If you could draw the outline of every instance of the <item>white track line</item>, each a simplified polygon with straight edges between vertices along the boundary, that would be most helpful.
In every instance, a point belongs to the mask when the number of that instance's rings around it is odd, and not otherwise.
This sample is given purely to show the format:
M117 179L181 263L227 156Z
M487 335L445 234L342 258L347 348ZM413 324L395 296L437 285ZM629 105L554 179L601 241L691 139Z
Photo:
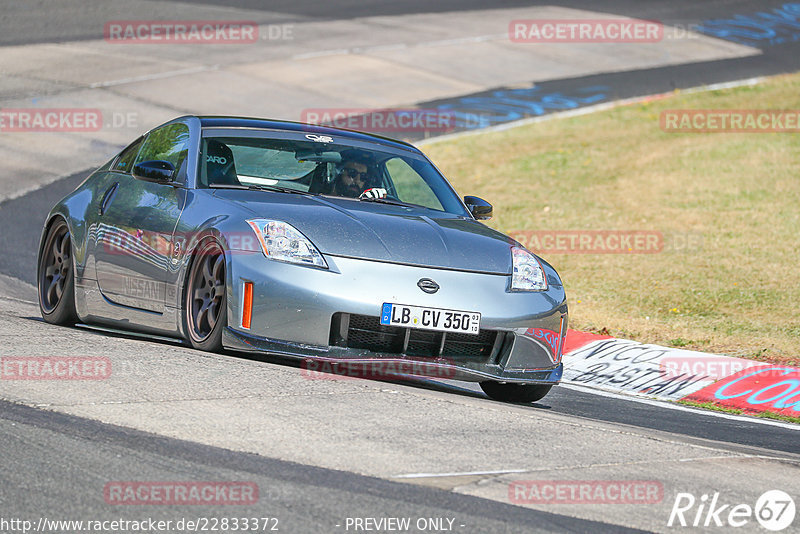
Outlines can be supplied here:
M665 463L672 463L703 462L711 460L737 460L745 458L756 458L770 460L781 459L773 456L739 453L733 452L729 454L714 456L706 456L671 459L641 460L628 462L626 461L588 464L540 467L523 469L517 469L482 471L438 473L417 473L394 475L390 478L399 479L438 478L469 476L520 474L527 473L533 475L540 472L544 472L611 467Z
M147 81L203 72L217 70L219 65L213 65L211 66L199 66L176 70L126 78L115 80L106 81L91 83L88 87L92 89L115 86L144 81Z
M529 469L514 469L510 470L483 471L463 472L439 473L420 473L396 475L391 478L402 479L427 478L442 477L465 476L501 475L506 474L512 474L529 472Z
M752 416L748 416L731 414L710 410L694 408L667 401L644 398L630 394L615 393L600 389L577 385L569 382L560 382L559 387L574 390L605 397L620 399L651 405L674 410L691 412L701 415L706 415L714 417L783 428L800 431L800 425L797 424L759 418Z

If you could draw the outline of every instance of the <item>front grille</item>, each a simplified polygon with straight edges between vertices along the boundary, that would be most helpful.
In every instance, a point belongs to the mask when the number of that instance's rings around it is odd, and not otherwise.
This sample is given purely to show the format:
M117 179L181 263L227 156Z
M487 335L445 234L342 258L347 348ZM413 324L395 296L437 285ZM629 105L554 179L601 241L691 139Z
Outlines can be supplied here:
M448 333L445 343L442 355L448 357L464 356L466 357L483 358L490 355L494 346L497 331L489 330L480 330L478 335L472 335L460 333Z
M333 318L331 327L330 344L336 346L368 350L373 352L423 357L444 357L452 359L462 359L494 362L497 358L506 335L502 332L481 329L478 335L459 333L448 333L426 330L380 325L380 317L354 314L336 313Z
M350 320L347 335L347 346L353 348L365 349L378 352L398 352L402 347L404 335L403 329L381 325L378 317L373 317L361 315L350 315Z
M409 333L409 339L406 354L416 356L425 356L432 357L438 355L439 349L441 345L442 337L442 332L429 331L416 329L411 329ZM397 329L404 330L402 327Z

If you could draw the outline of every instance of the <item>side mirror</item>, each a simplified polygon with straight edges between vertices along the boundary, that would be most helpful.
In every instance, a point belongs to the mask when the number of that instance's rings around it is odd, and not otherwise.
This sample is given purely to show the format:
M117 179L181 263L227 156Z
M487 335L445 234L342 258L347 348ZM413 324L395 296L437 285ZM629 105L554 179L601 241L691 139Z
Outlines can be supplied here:
M465 196L464 201L469 211L475 219L482 220L486 220L491 219L493 212L493 208L491 204L481 198L473 196Z
M135 165L133 169L133 173L134 177L145 180L159 182L171 182L175 171L174 165L170 161L156 160L142 162Z

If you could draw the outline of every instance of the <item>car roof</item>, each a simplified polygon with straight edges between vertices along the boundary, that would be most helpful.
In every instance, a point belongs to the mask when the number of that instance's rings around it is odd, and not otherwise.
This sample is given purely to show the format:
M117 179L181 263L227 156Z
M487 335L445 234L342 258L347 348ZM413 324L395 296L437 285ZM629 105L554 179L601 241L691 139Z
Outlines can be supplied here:
M326 126L281 120L230 116L197 116L203 128L240 128L263 129L323 134L367 142L374 142L419 153L418 149L410 143L369 133Z

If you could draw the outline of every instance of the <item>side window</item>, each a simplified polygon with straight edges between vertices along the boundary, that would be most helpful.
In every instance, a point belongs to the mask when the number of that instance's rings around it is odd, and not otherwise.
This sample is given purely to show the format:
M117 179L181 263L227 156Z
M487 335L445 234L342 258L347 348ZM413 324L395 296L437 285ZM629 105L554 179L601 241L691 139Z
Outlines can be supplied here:
M385 162L386 169L389 174L395 188L400 201L411 203L427 207L433 209L443 211L443 207L431 188L424 180L410 165L400 158L393 158Z
M143 138L140 138L125 149L120 155L114 164L113 171L127 173L131 171L132 166L134 159L138 153L140 147L141 147Z
M167 161L173 164L175 168L174 180L177 175L188 154L189 142L189 129L185 124L179 123L175 123L163 127L153 131L148 135L136 160L137 164L144 161L160 160Z

